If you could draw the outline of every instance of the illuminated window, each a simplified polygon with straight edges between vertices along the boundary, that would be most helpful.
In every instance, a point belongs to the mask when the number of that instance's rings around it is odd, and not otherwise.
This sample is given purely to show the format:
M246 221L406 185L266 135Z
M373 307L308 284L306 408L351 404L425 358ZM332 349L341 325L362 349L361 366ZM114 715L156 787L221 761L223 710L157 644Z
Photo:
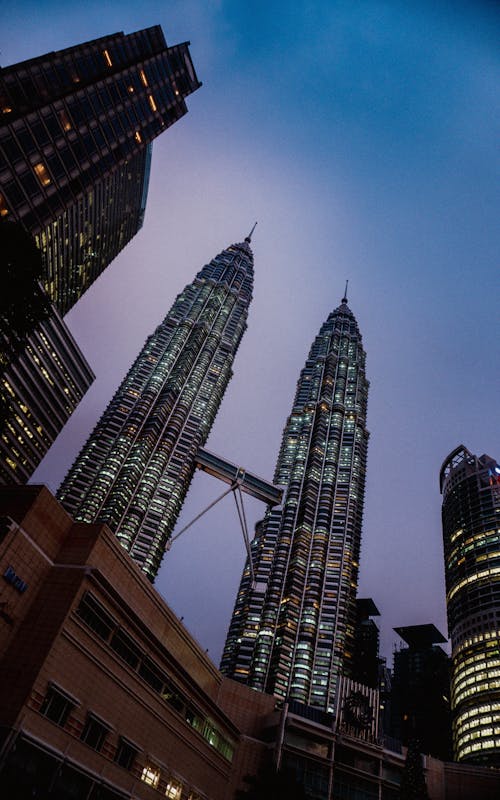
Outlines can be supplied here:
M2 108L2 112L3 114L7 114L12 112L12 108L8 106L6 106Z
M160 776L160 769L150 764L146 764L143 769L141 776L141 780L154 788L158 787Z
M103 52L103 55L106 62L107 66L111 67L113 62L112 61L108 50L106 48Z
M136 131L134 135L135 140L139 143L142 143L142 139L141 135L139 131Z
M153 96L151 95L148 96L149 103L153 111L157 111L157 107Z
M0 217L4 217L5 216L9 213L3 196L0 192Z
M64 109L60 111L59 110L58 114L61 125L64 131L68 131L72 129L72 125L70 120L65 110Z
M165 796L174 800L179 800L181 796L182 788L182 784L175 780L169 779L166 786L165 792Z
M40 162L34 166L34 170L42 186L46 186L50 184L51 180L48 172L44 164Z
M148 86L148 81L145 73L143 69L140 69L139 73L140 75L141 82L142 82L144 86Z

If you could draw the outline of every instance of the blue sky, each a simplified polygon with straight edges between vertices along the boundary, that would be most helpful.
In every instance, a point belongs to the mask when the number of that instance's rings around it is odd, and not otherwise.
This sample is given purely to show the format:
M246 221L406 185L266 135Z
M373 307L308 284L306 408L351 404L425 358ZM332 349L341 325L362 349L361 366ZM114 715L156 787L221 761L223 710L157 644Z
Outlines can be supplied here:
M160 22L169 43L188 40L202 88L188 99L189 114L156 141L145 227L67 317L97 375L96 382L35 476L55 489L144 340L167 311L177 293L209 259L232 241L241 241L255 220L255 292L247 331L235 363L235 373L207 446L271 478L283 425L290 408L297 376L318 328L340 298L349 277L349 301L363 334L371 385L368 425L371 432L359 594L373 597L380 609L383 650L389 657L396 626L432 622L446 633L438 474L442 461L457 444L500 458L497 415L498 379L498 136L499 16L492 2L348 2L110 2L102 3L12 2L1 11L0 63L4 65L118 30L127 32ZM157 587L216 661L221 649L244 557L243 543L230 497L178 541L165 560ZM185 523L222 491L212 478L198 475L182 512ZM255 521L263 509L249 502L247 515Z

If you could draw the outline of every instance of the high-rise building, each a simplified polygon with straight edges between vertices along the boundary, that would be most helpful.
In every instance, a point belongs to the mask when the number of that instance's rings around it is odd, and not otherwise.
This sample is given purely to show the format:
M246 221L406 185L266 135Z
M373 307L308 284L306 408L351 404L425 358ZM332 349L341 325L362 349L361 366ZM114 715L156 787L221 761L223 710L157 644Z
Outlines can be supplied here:
M118 33L0 69L0 215L21 222L35 237L45 259L44 285L51 299L62 314L66 313L141 227L147 195L152 140L187 112L185 97L200 86L193 67L187 43L168 47L160 25L126 35Z
M379 649L379 629L372 617L381 615L372 598L357 598L356 603L356 619L354 639L354 649L351 673L352 679L366 686L377 689L379 685L379 670L380 666Z
M461 444L445 460L440 472L440 489L443 497L442 514L448 622L452 646L452 678L453 746L456 760L472 763L500 766L500 465L489 455L475 456Z
M283 506L267 510L264 520L258 524L252 545L254 582L247 562L244 569L221 663L223 673L256 689L269 692L333 712L339 675L350 671L354 646L355 606L364 494L368 437L366 426L368 382L365 376L365 355L357 323L344 296L340 306L331 313L314 341L299 379L291 413L285 426L275 474L274 483L286 487Z
M34 237L44 259L40 279L54 306L51 317L12 358L0 380L1 407L9 412L0 430L0 482L26 482L93 380L92 372L62 318L140 228L144 219L153 139L187 112L185 97L199 86L186 43L168 48L159 25L128 35L118 33L0 69L0 217L21 225ZM26 296L21 298L21 310L26 304Z
M93 373L56 308L49 301L39 282L42 269L41 255L32 238L21 224L0 220L0 272L3 282L0 303L0 485L22 483L28 480L94 379Z
M232 363L245 329L253 282L253 258L249 235L243 243L231 245L206 265L176 299L169 313L146 343L70 470L58 492L59 499L77 521L106 522L151 580L155 578L169 537L176 521L195 469L198 449L205 443L232 373Z
M451 760L450 667L449 657L440 645L447 640L432 623L394 628L395 631L407 645L394 652L394 663L391 698L391 735L408 747L412 741L418 743L419 751L444 760Z
M49 318L39 323L20 353L2 373L2 394L4 413L0 422L0 485L26 483L93 381L94 375L56 309L52 306L52 312Z

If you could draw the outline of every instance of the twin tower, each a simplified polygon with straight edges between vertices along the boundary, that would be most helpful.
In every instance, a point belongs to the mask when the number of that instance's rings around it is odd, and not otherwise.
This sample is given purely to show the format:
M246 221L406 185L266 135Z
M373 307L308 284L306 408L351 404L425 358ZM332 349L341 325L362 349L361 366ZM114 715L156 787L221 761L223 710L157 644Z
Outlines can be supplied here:
M268 508L257 529L243 573L221 663L223 673L254 688L332 711L339 674L348 671L352 652L368 439L366 424L368 385L365 375L365 355L358 326L345 297L320 328L299 378L292 408L284 429L273 482L284 487L283 504ZM193 282L178 295L170 311L145 344L59 489L58 498L77 521L106 522L151 581L155 578L195 470L198 450L205 444L232 373L233 361L246 326L253 285L253 259L250 234L242 243L231 245L200 270Z

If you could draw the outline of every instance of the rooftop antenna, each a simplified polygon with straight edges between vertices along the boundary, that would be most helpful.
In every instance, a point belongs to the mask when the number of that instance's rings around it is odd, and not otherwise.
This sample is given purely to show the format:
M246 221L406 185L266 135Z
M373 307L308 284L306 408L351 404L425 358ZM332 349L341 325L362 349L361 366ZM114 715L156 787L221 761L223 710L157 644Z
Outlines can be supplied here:
M346 280L346 284L344 293L344 297L342 299L342 303L347 303L347 296L348 284L348 280Z
M248 236L246 237L245 238L245 242L251 243L251 238L255 229L257 222L255 222Z

